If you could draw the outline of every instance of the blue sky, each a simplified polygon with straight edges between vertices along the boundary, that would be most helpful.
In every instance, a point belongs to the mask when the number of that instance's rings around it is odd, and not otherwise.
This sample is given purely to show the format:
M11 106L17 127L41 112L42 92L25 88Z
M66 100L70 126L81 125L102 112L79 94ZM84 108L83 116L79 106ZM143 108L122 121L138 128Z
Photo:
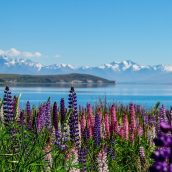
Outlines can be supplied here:
M60 63L68 63L76 65L95 65L128 59L135 61L142 64L157 64L161 63L168 64L172 64L172 0L97 0L0 0L0 50L6 52L12 48L22 52L30 52L30 56L26 56L28 57L45 64ZM41 54L33 58L32 56L36 52Z

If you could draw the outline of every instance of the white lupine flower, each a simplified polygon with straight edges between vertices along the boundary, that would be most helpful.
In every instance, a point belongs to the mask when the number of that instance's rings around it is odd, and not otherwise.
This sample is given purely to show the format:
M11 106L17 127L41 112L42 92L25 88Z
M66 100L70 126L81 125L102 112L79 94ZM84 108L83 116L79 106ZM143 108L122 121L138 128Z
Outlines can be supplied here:
M46 154L44 158L44 159L48 164L48 165L45 170L47 172L51 171L52 166L53 162L53 159L51 153L50 154L51 148L50 143L48 143L44 149L45 154Z
M72 166L74 166L78 164L79 163L78 160L78 150L75 148L73 148L70 153L70 156L71 154L73 159L72 160ZM68 171L71 172L80 172L80 169L73 167Z
M4 122L2 121L4 121L3 116L3 105L1 100L0 102L0 121Z
M109 172L107 161L107 154L103 148L98 154L97 160L98 166L98 171L101 172Z

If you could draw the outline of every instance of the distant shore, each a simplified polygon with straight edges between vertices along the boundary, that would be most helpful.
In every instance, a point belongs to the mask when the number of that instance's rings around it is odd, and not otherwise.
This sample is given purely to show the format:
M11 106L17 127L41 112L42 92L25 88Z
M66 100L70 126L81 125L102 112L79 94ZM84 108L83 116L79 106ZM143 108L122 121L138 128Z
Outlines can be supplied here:
M0 74L0 86L8 85L11 86L28 86L33 87L37 86L46 87L67 87L71 86L80 87L100 87L115 84L115 81L108 80L103 78L91 75L83 74L75 74L55 75L28 75L8 74Z

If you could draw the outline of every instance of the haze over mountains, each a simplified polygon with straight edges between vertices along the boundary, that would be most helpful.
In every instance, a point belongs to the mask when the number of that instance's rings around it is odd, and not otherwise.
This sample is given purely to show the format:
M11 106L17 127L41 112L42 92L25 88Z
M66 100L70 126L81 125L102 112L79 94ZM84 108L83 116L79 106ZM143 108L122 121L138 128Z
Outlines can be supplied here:
M4 56L0 56L0 73L3 74L19 74L42 75L63 74L76 73L85 74L89 74L105 78L111 80L116 80L116 82L131 82L136 83L134 82L155 83L172 83L172 65L162 65L164 64L150 66L152 65L141 65L134 62L130 60L126 60L121 62L113 62L105 64L98 66L81 66L77 67L69 64L61 64L45 65L28 60L16 58L11 58Z

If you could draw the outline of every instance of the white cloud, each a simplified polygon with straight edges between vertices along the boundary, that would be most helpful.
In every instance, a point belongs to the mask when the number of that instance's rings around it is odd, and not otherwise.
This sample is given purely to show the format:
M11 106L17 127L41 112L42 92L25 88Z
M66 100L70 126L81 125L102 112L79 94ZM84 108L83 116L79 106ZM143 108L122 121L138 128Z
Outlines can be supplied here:
M57 54L56 53L55 58L61 58L61 55Z
M39 52L33 52L21 51L14 48L9 49L11 50L4 50L0 49L0 56L15 57L24 57L26 58L39 57L43 55Z

